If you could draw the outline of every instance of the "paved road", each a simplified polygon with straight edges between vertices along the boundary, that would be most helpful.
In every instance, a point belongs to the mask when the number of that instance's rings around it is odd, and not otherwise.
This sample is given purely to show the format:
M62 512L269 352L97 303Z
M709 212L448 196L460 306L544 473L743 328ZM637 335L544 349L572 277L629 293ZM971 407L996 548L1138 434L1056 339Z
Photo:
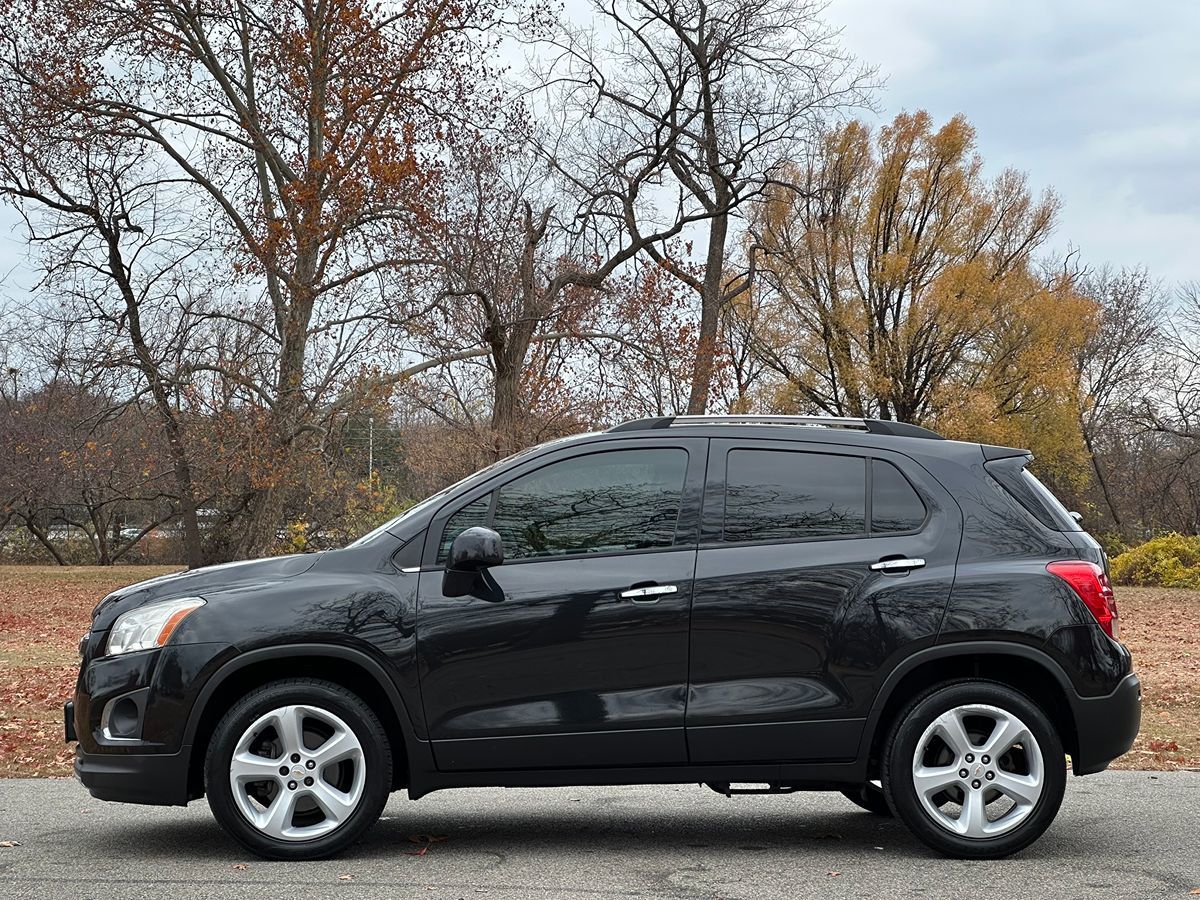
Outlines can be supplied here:
M97 802L73 781L0 781L0 841L20 841L20 846L0 849L0 898L233 898L281 896L306 900L328 897L486 898L490 900L549 900L560 897L606 898L991 897L1011 899L1187 897L1200 883L1200 773L1149 774L1120 772L1069 782L1066 803L1050 832L1020 856L998 863L971 863L938 858L916 843L899 824L861 812L835 793L725 799L697 786L524 790L474 789L439 793L414 803L397 794L365 841L339 859L314 863L265 862L249 856L220 832L202 801L184 809L137 807ZM446 836L418 856L412 835Z

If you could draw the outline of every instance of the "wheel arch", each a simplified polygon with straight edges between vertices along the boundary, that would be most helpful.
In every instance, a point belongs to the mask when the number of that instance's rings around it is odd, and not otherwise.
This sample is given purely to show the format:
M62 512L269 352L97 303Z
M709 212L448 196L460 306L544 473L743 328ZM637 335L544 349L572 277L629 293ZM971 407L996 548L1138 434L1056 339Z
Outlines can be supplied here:
M967 642L931 647L908 658L890 674L877 695L867 719L859 749L859 759L865 759L869 778L878 778L879 759L884 742L896 718L914 697L935 684L960 678L985 678L1019 690L1041 706L1056 728L1065 749L1076 762L1080 751L1075 710L1071 698L1076 692L1067 675L1050 656L1031 646L996 641L992 642Z
M382 665L365 652L349 647L320 644L287 644L247 651L228 661L206 682L190 712L182 743L191 750L188 766L188 799L195 799L203 795L203 768L208 742L221 718L237 699L261 685L284 678L313 677L333 682L360 696L378 715L388 734L393 758L393 790L408 784L414 733L403 697Z

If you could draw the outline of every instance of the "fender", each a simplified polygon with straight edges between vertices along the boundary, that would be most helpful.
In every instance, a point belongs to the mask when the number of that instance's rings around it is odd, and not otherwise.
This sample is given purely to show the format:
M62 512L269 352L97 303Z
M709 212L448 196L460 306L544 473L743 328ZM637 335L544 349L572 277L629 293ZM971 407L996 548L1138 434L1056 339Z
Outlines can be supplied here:
M201 719L210 699L223 682L243 668L267 660L288 657L320 657L345 660L357 664L372 676L389 699L401 728L410 760L415 749L422 743L416 737L406 703L385 668L375 658L360 650L339 645L316 643L276 645L243 652L227 662L212 675L204 685L190 711L182 742L186 748L192 745Z
M881 717L896 687L905 676L923 664L940 659L988 655L1021 657L1038 664L1055 678L1067 699L1073 718L1078 719L1078 695L1069 678L1056 661L1046 653L1032 646L1004 641L973 641L936 645L912 654L894 668L878 691L867 718L860 742L858 756L864 766Z

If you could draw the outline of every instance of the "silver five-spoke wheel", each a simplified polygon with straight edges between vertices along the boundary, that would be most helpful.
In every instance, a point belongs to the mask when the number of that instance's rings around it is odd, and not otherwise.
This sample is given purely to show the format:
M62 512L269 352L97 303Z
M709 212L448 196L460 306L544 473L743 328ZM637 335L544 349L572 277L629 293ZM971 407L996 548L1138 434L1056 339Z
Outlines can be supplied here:
M313 705L287 705L272 710L257 718L240 736L230 760L229 779L236 807L251 825L266 836L284 841L305 841L326 835L344 823L361 803L367 778L363 746L353 730L337 715Z
M913 758L912 778L920 804L937 825L956 835L971 838L986 838L1004 834L1017 827L1032 813L1043 791L1044 761L1039 745L1027 724L1011 712L992 705L974 704L952 708L932 721L918 740Z

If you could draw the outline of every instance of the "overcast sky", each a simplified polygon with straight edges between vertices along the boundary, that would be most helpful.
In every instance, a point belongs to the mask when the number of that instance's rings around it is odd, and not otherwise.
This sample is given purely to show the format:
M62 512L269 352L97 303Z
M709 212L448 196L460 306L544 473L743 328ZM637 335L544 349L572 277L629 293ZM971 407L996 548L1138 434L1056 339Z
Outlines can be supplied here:
M1034 189L1052 185L1063 201L1063 211L1054 241L1056 249L1076 246L1086 264L1143 265L1168 283L1200 278L1200 3L1195 0L881 0L833 0L827 15L844 29L843 44L865 62L876 65L887 82L879 97L880 116L888 118L903 109L926 108L938 122L963 111L977 129L979 147L992 172L1011 165L1028 173ZM0 208L0 295L17 293L31 281L14 215Z
M1179 0L832 0L828 16L844 29L843 44L864 61L878 66L887 83L879 96L880 117L889 118L900 110L927 109L939 123L962 111L977 129L980 152L993 172L1010 165L1028 173L1033 188L1054 187L1064 204L1054 242L1057 248L1076 246L1086 264L1143 265L1168 283L1200 278L1200 1Z

